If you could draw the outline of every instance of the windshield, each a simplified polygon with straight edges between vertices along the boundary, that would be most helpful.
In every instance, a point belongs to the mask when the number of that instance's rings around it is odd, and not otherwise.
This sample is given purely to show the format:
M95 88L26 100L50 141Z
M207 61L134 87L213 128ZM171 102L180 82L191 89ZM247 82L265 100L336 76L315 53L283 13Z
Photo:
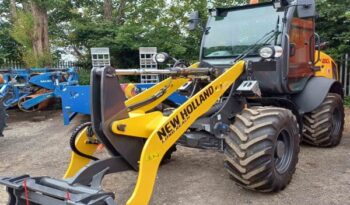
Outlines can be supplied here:
M226 11L220 14L220 16L210 18L208 22L207 32L205 34L203 48L203 58L210 58L233 57L240 55L248 48L253 45L267 33L273 30L276 31L277 35L268 41L261 44L261 46L271 44L276 45L280 45L280 37L277 30L281 30L283 12L276 12L272 5L267 6L248 8L237 10ZM253 56L258 55L258 48L248 54Z

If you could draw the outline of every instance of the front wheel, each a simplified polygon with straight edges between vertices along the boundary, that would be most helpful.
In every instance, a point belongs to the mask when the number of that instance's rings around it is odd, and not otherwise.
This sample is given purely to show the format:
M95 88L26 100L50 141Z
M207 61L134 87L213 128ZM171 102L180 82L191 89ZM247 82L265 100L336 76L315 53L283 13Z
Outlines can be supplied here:
M262 192L277 192L284 189L290 182L295 171L298 158L300 137L298 124L295 116L289 110L275 107L254 107L252 108L243 110L242 113L236 116L235 121L230 127L232 131L225 137L225 157L226 155L225 167L232 178L237 184L245 188Z

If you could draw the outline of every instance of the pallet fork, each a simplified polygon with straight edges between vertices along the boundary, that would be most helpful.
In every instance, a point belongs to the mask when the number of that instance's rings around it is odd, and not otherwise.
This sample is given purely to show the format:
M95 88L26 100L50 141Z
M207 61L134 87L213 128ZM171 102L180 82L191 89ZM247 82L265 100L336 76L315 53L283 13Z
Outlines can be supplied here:
M112 157L106 159L93 162L74 153L72 155L71 162L63 180L59 180L48 177L31 177L27 175L13 178L0 178L0 183L6 186L10 197L9 205L22 205L28 202L32 204L59 205L67 204L72 205L111 205L115 204L114 194L102 191L101 183L104 175L129 170L134 170L140 172L135 189L127 203L129 205L146 205L150 201L158 169L163 156L198 118L209 110L226 91L230 88L235 81L244 71L244 61L239 61L178 108L168 116L164 116L160 111L151 111L158 105L192 78L212 75L217 73L215 69L209 68L198 68L199 63L184 69L174 69L165 71L170 77L142 93L126 101L118 80L118 74L127 75L138 75L141 71L131 71L127 72L109 67L92 70L92 100L92 125L97 138L102 142ZM86 128L78 137L75 145L86 154L94 154L98 145L85 143L88 136Z

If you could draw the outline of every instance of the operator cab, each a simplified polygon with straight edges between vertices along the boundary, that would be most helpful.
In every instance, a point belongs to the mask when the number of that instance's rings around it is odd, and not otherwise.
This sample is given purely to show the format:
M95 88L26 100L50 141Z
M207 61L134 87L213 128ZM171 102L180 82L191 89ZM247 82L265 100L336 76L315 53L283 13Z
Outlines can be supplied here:
M311 0L282 1L278 1L227 8L219 8L209 10L210 14L207 24L203 30L203 35L200 56L200 60L216 67L225 69L231 67L239 57L251 62L249 65L252 78L259 81L260 88L265 95L274 94L284 94L297 93L302 91L307 82L314 74L317 61L314 56L315 50L315 40L319 37L315 32L315 2Z
M282 30L282 24L283 12L276 12L271 3L266 4L259 4L228 8L210 9L210 15L203 37L201 52L201 59L209 63L219 67L226 67L233 64L235 58L239 56L253 45L266 34L273 34L274 30ZM259 47L268 46L281 45L281 35L276 33L275 37L261 43ZM249 53L247 57L255 61L260 61L259 51L260 47Z

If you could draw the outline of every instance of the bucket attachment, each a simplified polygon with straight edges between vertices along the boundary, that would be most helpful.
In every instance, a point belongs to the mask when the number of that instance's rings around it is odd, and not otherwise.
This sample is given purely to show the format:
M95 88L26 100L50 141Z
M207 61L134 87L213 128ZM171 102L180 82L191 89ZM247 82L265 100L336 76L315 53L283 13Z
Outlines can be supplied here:
M111 67L106 67L104 68L94 68L92 71L92 76L91 81L92 91L91 95L92 113L91 117L94 131L96 133L96 137L103 143L111 155L116 156L121 156L132 166L134 170L138 170L138 162L140 158L142 149L144 144L144 140L139 138L132 138L112 133L111 128L111 123L114 121L125 119L129 117L128 113L128 109L125 104L126 97L118 81L118 78L115 74L115 69Z
M35 205L117 205L114 201L114 194L110 192L104 192L100 186L105 175L112 173L130 170L130 166L120 157L113 157L111 158L97 161L90 164L84 168L73 178L62 180L54 179L50 177L30 177L29 175L25 175L17 177L6 177L0 178L0 184L6 186L9 197L8 205L24 205L28 204Z
M102 192L99 187L89 187L76 184L77 185L71 185L65 181L54 179L46 177L42 177L32 178L28 176L20 176L22 177L8 178L4 178L0 179L0 183L6 186L10 197L8 204L11 205L42 204L49 205L81 205L85 204L98 205L115 205L114 198L114 194L110 193Z

